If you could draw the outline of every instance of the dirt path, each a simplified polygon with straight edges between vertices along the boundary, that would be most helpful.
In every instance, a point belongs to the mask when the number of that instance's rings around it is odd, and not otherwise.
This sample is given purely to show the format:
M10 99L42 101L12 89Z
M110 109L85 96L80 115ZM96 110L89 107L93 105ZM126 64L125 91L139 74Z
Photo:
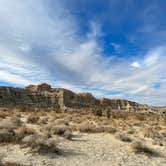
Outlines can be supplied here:
M115 139L113 135L102 133L104 134L77 134L73 141L69 141L65 140L61 141L60 146L61 150L59 154L50 155L42 155L27 153L27 149L20 149L18 145L12 145L0 147L0 154L7 154L4 156L4 160L9 161L16 161L20 163L26 164L30 164L34 166L144 166L166 166L166 157L148 157L144 155L136 155L132 153L129 147L129 143L125 143ZM156 150L163 154L166 154L166 150L164 147L154 146Z

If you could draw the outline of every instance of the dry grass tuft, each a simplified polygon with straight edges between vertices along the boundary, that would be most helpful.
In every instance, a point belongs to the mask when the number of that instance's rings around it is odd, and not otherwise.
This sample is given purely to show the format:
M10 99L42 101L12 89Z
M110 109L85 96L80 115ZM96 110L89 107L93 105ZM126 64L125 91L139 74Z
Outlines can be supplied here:
M38 115L34 113L32 113L32 115L31 113L27 119L27 123L31 123L34 124L38 123L39 119L40 119Z

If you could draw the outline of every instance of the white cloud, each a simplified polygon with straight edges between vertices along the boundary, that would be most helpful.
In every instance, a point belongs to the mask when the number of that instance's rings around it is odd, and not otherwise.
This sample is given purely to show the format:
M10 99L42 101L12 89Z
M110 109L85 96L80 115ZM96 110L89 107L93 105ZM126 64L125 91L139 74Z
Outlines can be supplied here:
M132 63L131 66L136 68L140 68L142 66L138 63L140 62L136 62L136 61Z
M38 0L34 1L30 0L26 1L16 0L11 1L7 0L0 0L0 20L1 24L0 29L0 60L0 81L4 81L20 85L26 85L30 83L48 82L55 86L67 88L79 92L83 91L87 88L89 92L93 92L97 96L104 97L121 97L131 99L140 102L145 102L155 104L165 104L166 90L165 83L161 77L161 76L165 76L166 70L165 46L150 49L150 51L142 58L137 59L133 62L129 59L118 58L116 55L108 58L102 55L103 53L103 47L98 42L98 36L102 35L100 24L94 22L90 23L91 31L83 37L79 37L77 20L74 18L60 1L56 1L53 6L50 6L45 0ZM160 81L164 84L161 89L157 91L152 88L152 84ZM111 95L107 94L103 91L115 91L116 89L122 93ZM55 12L50 14L50 10ZM51 10L51 7L55 8Z

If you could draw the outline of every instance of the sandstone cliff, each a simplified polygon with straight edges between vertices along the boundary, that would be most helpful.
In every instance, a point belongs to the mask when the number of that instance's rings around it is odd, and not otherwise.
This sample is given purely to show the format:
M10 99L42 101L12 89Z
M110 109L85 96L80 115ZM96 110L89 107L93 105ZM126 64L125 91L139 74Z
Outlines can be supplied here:
M146 105L139 104L135 102L130 101L121 99L109 99L105 98L101 99L96 99L92 94L88 93L81 93L77 94L69 90L64 89L60 88L51 88L51 86L45 83L38 85L30 85L28 86L24 89L18 88L4 87L0 87L0 105L28 105L36 107L56 107L58 106L62 108L92 108L100 106L104 107L108 107L110 109L120 110L133 111L143 111L152 110L152 107L150 107Z

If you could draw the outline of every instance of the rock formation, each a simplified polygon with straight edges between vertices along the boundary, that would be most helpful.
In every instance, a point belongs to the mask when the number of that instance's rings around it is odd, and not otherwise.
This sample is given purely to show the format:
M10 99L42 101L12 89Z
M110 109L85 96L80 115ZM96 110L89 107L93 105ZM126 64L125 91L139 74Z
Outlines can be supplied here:
M117 110L136 111L146 111L152 108L146 105L138 104L138 103L122 99L109 99L105 98L101 99L96 99L92 94L88 93L79 93L77 94L69 90L68 90L61 88L53 88L49 85L45 83L38 85L30 85L25 88L26 89L18 88L7 87L1 86L0 89L0 104L1 106L12 105L28 105L36 107L56 107L58 106L62 108L92 108L100 106L105 107L109 107L107 108Z

